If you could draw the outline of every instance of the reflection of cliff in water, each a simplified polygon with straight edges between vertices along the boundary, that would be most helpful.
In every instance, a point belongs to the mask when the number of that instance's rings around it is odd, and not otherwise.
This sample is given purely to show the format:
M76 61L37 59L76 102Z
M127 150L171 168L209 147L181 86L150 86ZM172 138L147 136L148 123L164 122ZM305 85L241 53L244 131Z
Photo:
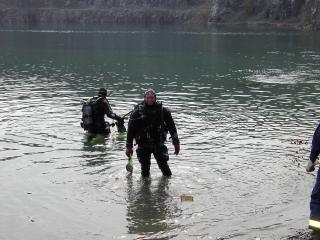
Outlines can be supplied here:
M176 215L178 210L177 207L173 201L174 199L168 194L169 186L169 179L162 176L154 186L151 179L145 179L141 178L135 189L132 179L132 175L128 175L127 179L128 189L127 191L128 195L127 216L128 224L128 234L135 234L144 236L161 237L161 239L168 239L173 236L168 236L168 232L177 227L172 220Z

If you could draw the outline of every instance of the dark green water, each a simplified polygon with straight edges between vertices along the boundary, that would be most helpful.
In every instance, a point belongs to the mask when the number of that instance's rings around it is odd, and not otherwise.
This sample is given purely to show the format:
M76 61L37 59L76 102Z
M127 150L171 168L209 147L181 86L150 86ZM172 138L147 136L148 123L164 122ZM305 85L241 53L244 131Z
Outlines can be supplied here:
M320 34L245 30L241 31L218 30L207 31L135 30L115 31L0 31L0 183L0 239L9 240L32 239L216 239L278 239L307 228L309 196L315 180L314 174L307 174L303 168L308 157L311 137L318 121L320 100ZM158 98L171 109L181 140L181 155L174 157L172 145L168 143L173 178L163 180L154 160L152 164L152 177L148 182L140 178L139 165L135 156L133 176L127 176L123 141L117 140L115 131L102 143L92 146L86 142L86 137L79 125L81 114L80 100L94 95L100 86L106 86L112 93L109 99L115 113L126 114L142 97L142 93L151 86L158 92ZM180 202L181 194L192 194L194 202ZM307 144L294 144L293 139L300 139Z

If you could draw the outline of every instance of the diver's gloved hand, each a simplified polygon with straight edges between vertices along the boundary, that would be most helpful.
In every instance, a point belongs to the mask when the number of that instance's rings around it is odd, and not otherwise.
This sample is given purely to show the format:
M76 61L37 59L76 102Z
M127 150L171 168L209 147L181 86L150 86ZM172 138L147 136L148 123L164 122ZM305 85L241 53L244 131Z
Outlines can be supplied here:
M315 170L315 162L313 162L310 160L308 160L306 167L306 171L309 172L311 172Z
M124 127L124 122L121 123L117 122L116 121L117 131L120 133L125 133L127 131L125 125Z
M180 143L177 133L174 133L172 136L172 143L174 146L175 150L174 154L177 155L179 154L180 150Z
M117 114L115 118L117 122L121 125L125 124L124 123L124 118L123 118L119 116Z
M133 154L133 148L132 147L128 147L127 146L126 151L125 153L128 158L130 158Z
M177 155L179 154L180 150L180 144L174 144L175 151L174 154Z

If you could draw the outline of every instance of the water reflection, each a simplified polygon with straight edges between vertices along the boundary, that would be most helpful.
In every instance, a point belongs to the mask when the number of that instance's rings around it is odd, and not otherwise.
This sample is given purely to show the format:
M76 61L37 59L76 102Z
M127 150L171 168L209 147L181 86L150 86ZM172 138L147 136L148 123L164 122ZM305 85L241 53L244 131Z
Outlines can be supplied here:
M135 188L132 175L130 173L127 177L127 190L128 198L127 209L128 233L138 235L137 239L144 239L144 237L150 237L158 239L169 239L174 236L169 234L171 230L177 227L172 218L176 215L177 207L168 192L169 191L170 179L163 176L155 182L154 186L151 178L141 178Z
M109 134L92 134L84 133L83 144L81 159L81 166L88 168L86 173L93 175L98 174L102 174L109 170L112 166L112 162L115 157L113 153L115 148L116 148L118 143L117 141L116 134L113 132Z

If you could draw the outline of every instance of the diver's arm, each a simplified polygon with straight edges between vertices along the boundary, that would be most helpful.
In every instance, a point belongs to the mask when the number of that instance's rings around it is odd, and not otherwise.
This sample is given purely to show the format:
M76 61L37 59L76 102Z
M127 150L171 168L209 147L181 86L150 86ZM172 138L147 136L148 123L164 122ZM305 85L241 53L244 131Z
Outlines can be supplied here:
M134 110L130 116L128 124L127 136L126 145L127 148L133 148L133 140L135 137L138 130L138 122L140 119L139 113L136 109L135 112Z
M106 98L104 103L105 107L105 113L107 116L108 117L115 120L119 122L123 122L123 119L119 116L117 114L113 113L112 109L107 99Z
M170 110L166 108L163 108L163 113L164 121L168 129L172 139L172 143L175 145L180 143L177 131L176 126L172 117Z

